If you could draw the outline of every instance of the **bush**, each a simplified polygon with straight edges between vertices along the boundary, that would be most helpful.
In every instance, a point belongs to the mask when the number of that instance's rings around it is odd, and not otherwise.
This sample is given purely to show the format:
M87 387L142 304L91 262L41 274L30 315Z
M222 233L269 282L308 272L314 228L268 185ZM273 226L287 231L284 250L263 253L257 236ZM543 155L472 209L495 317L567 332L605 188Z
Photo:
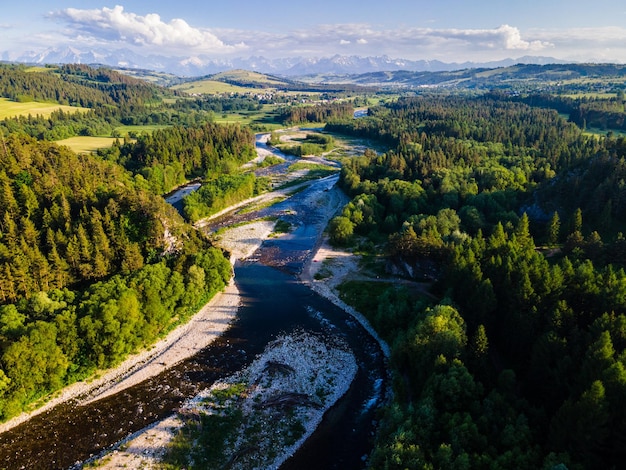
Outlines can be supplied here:
M351 241L354 230L354 225L349 218L342 216L337 216L332 219L329 224L329 235L331 243L337 245L346 245Z

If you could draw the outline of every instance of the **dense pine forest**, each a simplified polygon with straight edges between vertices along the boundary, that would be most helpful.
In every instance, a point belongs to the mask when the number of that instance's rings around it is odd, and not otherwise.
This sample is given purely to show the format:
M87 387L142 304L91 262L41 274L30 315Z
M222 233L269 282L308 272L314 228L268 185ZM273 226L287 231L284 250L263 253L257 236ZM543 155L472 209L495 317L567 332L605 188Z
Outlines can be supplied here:
M343 164L341 184L353 199L329 227L335 243L349 243L359 235L362 250L384 245L386 255L415 279L432 283L431 296L420 295L405 288L343 290L346 297L364 308L376 328L391 343L395 398L381 416L381 427L370 468L619 468L624 458L626 419L621 402L626 394L626 294L625 185L626 139L588 136L551 109L532 107L500 94L466 98L429 95L398 100L388 105L372 108L367 118L328 125L326 129L386 142L393 149L381 155L371 152Z

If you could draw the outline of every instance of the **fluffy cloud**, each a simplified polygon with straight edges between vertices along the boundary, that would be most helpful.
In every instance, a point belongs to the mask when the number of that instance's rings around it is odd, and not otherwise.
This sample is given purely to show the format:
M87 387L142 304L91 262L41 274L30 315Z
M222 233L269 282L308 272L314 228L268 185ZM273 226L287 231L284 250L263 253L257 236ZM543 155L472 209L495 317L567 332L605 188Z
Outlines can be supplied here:
M407 26L384 28L364 23L321 24L311 28L263 30L263 24L259 23L259 30L205 28L192 26L183 19L165 20L155 13L141 15L127 11L121 5L112 8L90 9L68 8L49 15L69 26L64 30L48 31L56 37L46 41L46 45L69 42L73 45L103 46L107 48L134 45L138 52L148 54L153 53L186 56L264 56L270 58L302 56L330 56L336 54L373 55L412 59L437 59L446 61L495 60L548 50L554 57L580 60L606 57L614 61L620 57L626 58L626 29L619 27L587 29L545 29L523 30L507 24L487 29L422 28ZM25 41L37 38L21 38L21 44Z
M533 36L540 40L548 41L554 45L554 50L559 52L560 56L567 60L580 61L626 62L626 28L620 27L597 27L595 28L574 28L565 30L549 29L532 31Z
M482 47L509 50L531 50L535 51L543 49L552 45L548 42L544 42L537 40L531 41L523 40L519 29L508 25L503 25L495 29L441 30L435 31L429 30L429 33L444 39L453 40L462 40L475 47Z
M535 38L529 39L524 37L518 28L506 25L491 29L445 29L417 28L377 29L367 24L325 24L311 29L286 31L278 33L251 31L217 30L221 37L232 42L244 42L253 51L271 56L306 55L328 56L338 52L337 45L341 46L341 52L362 55L387 55L412 59L440 57L449 60L457 60L463 58L477 58L498 54L502 57L510 56L512 51L524 51L533 52L552 47L552 42Z
M190 50L205 52L231 52L235 49L240 49L244 45L231 46L227 45L215 35L208 31L192 27L184 19L174 19L165 23L158 14L152 13L142 16L129 12L124 11L124 7L118 5L111 9L105 7L101 9L85 10L70 8L52 14L53 17L61 18L66 21L81 34L96 40L111 41L126 43L138 46L146 46L150 48L158 48L162 51L167 50Z

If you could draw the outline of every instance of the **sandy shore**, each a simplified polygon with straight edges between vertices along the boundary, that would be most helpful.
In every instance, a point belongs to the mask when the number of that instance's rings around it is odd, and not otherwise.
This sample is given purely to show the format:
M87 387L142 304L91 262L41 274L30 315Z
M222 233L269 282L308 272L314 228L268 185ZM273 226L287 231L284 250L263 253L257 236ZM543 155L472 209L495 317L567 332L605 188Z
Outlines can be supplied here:
M233 437L223 457L233 459L229 469L278 469L302 444L314 431L319 424L324 414L348 389L357 371L357 365L354 357L348 350L326 345L315 337L304 333L290 335L277 338L249 367L215 383L210 389L205 390L182 406L181 413L190 416L218 413L226 406L239 408L244 415L238 435ZM98 468L107 469L136 468L157 469L168 444L178 430L185 426L178 413L130 437L115 450L104 455L94 463ZM309 397L314 404L295 405L280 419L276 419L276 409L259 407L259 403L269 402L279 396L296 393ZM224 389L245 382L247 390L227 403L221 402L216 407L212 395L214 390ZM288 443L289 429L294 421L300 422L304 431L296 442ZM267 372L268 364L280 364L291 372L284 374L272 374Z

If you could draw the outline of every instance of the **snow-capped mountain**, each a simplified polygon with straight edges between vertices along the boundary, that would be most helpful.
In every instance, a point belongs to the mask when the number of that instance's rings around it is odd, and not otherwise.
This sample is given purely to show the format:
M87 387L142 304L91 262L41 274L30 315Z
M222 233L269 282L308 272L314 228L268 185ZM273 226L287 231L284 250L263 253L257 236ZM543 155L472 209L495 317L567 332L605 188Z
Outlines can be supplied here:
M359 74L371 72L404 70L411 71L428 71L432 72L484 67L492 68L522 63L542 64L563 62L552 58L542 57L526 57L486 63L446 63L435 60L410 60L385 56L367 57L335 55L331 57L313 58L294 57L288 58L270 59L258 56L245 58L217 58L205 56L171 57L154 55L144 56L125 48L113 51L81 50L74 47L50 48L43 51L26 53L16 58L10 59L10 54L5 52L2 56L4 60L38 64L55 64L70 63L99 64L115 67L133 68L167 72L182 76L199 76L234 69L244 69L267 73L296 76L316 74Z

